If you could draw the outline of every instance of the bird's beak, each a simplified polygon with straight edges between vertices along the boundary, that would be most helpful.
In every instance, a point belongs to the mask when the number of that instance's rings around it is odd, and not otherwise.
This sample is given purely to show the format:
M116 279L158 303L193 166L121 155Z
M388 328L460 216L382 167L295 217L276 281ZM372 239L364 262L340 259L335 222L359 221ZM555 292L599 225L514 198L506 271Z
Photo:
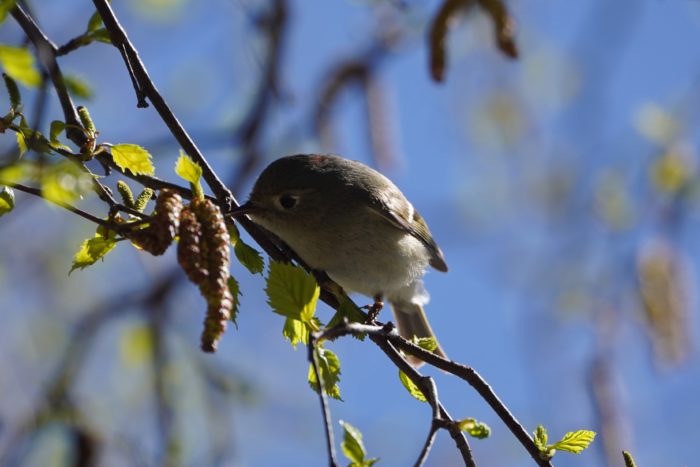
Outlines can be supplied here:
M231 210L230 213L233 217L236 217L252 213L258 210L251 202L252 201L247 201L247 202Z

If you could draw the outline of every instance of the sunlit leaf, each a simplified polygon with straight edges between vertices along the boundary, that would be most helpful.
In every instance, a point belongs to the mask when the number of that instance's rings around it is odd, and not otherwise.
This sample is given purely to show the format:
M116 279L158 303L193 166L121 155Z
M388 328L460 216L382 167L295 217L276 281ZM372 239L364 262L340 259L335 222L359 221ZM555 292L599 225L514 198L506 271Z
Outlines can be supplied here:
M115 163L124 171L128 170L137 175L141 174L148 175L153 175L155 170L152 162L150 153L140 146L133 144L119 144L111 146L111 152Z
M578 454L587 448L594 439L596 435L595 432L588 430L579 430L574 432L569 432L564 435L561 440L551 445L550 448L556 449L556 450L569 452Z
M490 436L491 432L490 427L483 422L479 422L473 418L467 418L458 422L458 426L461 431L465 432L471 436L478 439L484 439Z
M338 400L342 400L340 394L338 383L340 379L340 365L338 357L331 351L322 347L317 347L314 352L316 359L319 371L323 384L324 392L329 396ZM310 364L308 375L308 381L310 385L315 391L319 392L319 385L313 365Z
M534 433L534 442L540 452L544 452L546 449L548 440L548 436L546 428L542 425L538 425Z
M311 325L320 292L320 289L313 276L299 267L289 264L273 261L270 266L267 282L266 292L268 297L268 302L275 312L284 316L298 320Z
M16 0L0 0L0 23L2 23L6 18L8 14L12 9L14 6L16 2Z
M413 382L403 371L399 371L399 376L401 381L403 385L413 397L422 402L427 402L426 398L419 388Z
M341 443L341 448L344 454L351 462L350 467L369 467L376 463L379 459L375 458L370 459L366 459L367 454L362 439L362 434L357 428L350 424L341 420L338 423L344 428L343 439Z
M297 344L301 343L306 345L308 344L309 330L307 325L300 321L292 318L286 318L283 329L283 336L289 340L293 348L296 348Z
M13 210L15 205L14 192L11 187L4 186L0 192L0 217L8 213Z
M180 155L176 163L175 168L175 173L185 180L193 184L199 184L202 174L202 170L201 166L192 160L185 152L181 150Z
M74 257L72 266L69 273L74 271L76 269L83 269L93 264L98 260L103 259L105 255L111 251L116 246L116 241L113 234L108 234L107 238L98 233L93 238L86 240L81 244L80 248Z
M39 85L41 81L41 76L36 67L34 57L27 47L15 47L4 45L0 45L0 64L8 75L23 85L30 87L34 87Z

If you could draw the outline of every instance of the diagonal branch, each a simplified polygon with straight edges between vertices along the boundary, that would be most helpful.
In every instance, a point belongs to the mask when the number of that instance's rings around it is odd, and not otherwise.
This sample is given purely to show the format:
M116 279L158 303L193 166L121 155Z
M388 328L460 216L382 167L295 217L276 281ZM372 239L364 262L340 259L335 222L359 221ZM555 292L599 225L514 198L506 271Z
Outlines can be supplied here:
M326 440L329 467L337 467L338 463L336 458L335 451L334 437L332 425L332 420L323 384L322 375L318 365L317 355L317 349L316 345L317 341L313 334L309 335L308 354L308 358L312 366L318 385L318 392L324 423L324 428Z

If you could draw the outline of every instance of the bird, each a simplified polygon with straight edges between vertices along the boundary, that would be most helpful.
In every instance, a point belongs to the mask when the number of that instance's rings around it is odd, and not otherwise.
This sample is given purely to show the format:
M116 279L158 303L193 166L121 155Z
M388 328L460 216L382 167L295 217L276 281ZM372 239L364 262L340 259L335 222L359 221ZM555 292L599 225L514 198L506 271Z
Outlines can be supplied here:
M447 273L447 264L424 219L395 184L379 172L360 162L329 154L317 155L298 154L279 158L268 165L259 175L246 202L235 210L236 215L247 214L251 220L281 240L299 256L310 268L324 272L348 293L358 293L374 299L376 307L386 300L391 305L399 334L406 339L433 338L437 347L432 351L443 358L447 356L436 339L423 308L429 299L422 278L429 267ZM420 367L425 362L413 356L407 356L413 367Z

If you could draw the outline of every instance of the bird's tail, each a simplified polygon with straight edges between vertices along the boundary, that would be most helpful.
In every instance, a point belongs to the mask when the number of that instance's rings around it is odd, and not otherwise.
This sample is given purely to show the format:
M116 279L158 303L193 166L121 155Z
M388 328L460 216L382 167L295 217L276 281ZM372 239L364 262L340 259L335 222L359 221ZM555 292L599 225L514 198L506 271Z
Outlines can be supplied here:
M410 303L396 303L392 302L391 305L397 325L399 334L403 337L410 340L415 336L419 338L430 337L434 339L437 344L436 349L432 352L446 359L446 355L439 344L432 330L422 306ZM416 369L425 363L416 357L410 355L406 358Z

